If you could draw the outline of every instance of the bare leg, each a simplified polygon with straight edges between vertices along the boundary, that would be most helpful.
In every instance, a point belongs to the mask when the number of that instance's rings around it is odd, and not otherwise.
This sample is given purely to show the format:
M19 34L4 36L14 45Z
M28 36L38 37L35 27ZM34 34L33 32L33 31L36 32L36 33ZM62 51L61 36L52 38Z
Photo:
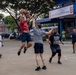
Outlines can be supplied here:
M19 50L21 51L24 47L25 46L25 42L23 42Z
M58 61L60 61L61 57L62 56L58 56Z
M36 58L36 62L38 68L39 66L38 59L39 55L37 54L35 56Z
M58 56L58 64L62 64L60 60L61 58L61 56Z
M43 64L44 67L45 65L43 57L43 54L40 54L41 59Z
M25 42L23 42L17 54L18 54L18 57L21 53L21 52L25 45Z
M37 54L35 55L36 59L37 69L36 67L35 71L39 71L41 68L39 65L38 59L39 55L40 54Z
M51 57L50 57L49 61L51 64L52 59L56 54L56 52L53 52Z
M32 46L32 42L28 42L27 47L27 49L31 47Z
M48 69L47 68L45 65L43 57L43 54L40 54L40 55L43 65L42 69L44 70Z
M24 53L26 53L27 49L31 47L32 46L32 42L28 42L27 44L27 48L25 45L24 49Z
M73 53L75 53L75 43L73 43Z
M61 58L61 49L58 53L58 64L62 64L60 60Z

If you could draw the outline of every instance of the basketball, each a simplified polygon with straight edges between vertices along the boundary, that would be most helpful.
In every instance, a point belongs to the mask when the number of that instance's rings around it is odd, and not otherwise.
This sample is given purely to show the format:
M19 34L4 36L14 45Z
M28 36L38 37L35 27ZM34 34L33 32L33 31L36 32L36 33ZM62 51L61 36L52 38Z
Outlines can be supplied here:
M27 14L29 12L25 9L21 9L20 12L20 14Z

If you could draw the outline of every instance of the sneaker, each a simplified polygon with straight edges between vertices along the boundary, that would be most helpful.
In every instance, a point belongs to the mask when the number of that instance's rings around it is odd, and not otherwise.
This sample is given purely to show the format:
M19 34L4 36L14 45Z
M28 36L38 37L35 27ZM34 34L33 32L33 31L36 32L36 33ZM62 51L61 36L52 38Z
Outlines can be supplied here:
M2 43L2 48L4 46Z
M26 49L27 50L25 46L24 48L24 53L26 53Z
M17 54L18 54L18 57L21 53L20 49Z
M49 60L49 63L51 63L52 59L51 57Z
M58 64L62 64L59 60L58 63Z
M0 59L2 56L2 54L0 54Z
M75 53L75 51L72 52Z
M42 69L45 70L48 68L45 66L43 66Z
M40 66L36 68L35 71L39 71L41 69Z

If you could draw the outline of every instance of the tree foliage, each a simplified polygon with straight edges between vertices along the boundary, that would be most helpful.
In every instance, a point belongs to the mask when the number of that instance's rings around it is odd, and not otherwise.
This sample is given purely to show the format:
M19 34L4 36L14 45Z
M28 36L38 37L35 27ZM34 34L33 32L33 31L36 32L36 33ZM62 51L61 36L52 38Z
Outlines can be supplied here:
M14 20L11 16L8 16L3 19L5 24L7 25L7 28L13 31L15 30L13 29L16 29L15 21Z
M3 9L7 7L10 7L15 10L19 10L20 8L24 8L30 11L31 14L38 13L47 13L50 9L51 8L53 7L54 3L54 1L50 0L0 0L0 8Z
M17 11L19 11L19 9L23 8L28 10L29 11L31 15L36 13L40 14L39 15L43 13L47 14L49 10L53 7L54 3L54 0L0 0L0 9L8 11L8 12L12 17L17 25L18 25L16 18L17 20L17 14L18 16ZM15 10L13 12L15 13L15 18L10 11L12 11L11 9ZM7 10L7 8L8 8L8 9Z

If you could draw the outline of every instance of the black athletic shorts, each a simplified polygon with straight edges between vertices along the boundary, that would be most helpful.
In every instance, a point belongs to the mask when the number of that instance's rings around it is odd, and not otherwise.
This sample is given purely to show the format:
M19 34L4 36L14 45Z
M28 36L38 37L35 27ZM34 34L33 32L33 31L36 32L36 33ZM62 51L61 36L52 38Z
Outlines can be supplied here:
M61 56L61 49L59 45L53 45L55 46L50 46L50 47L52 51L52 55L54 53L58 53L58 56Z
M75 44L76 42L76 41L72 41L72 44Z
M41 43L35 43L34 46L34 53L36 54L43 53L44 52L43 48L43 44Z

